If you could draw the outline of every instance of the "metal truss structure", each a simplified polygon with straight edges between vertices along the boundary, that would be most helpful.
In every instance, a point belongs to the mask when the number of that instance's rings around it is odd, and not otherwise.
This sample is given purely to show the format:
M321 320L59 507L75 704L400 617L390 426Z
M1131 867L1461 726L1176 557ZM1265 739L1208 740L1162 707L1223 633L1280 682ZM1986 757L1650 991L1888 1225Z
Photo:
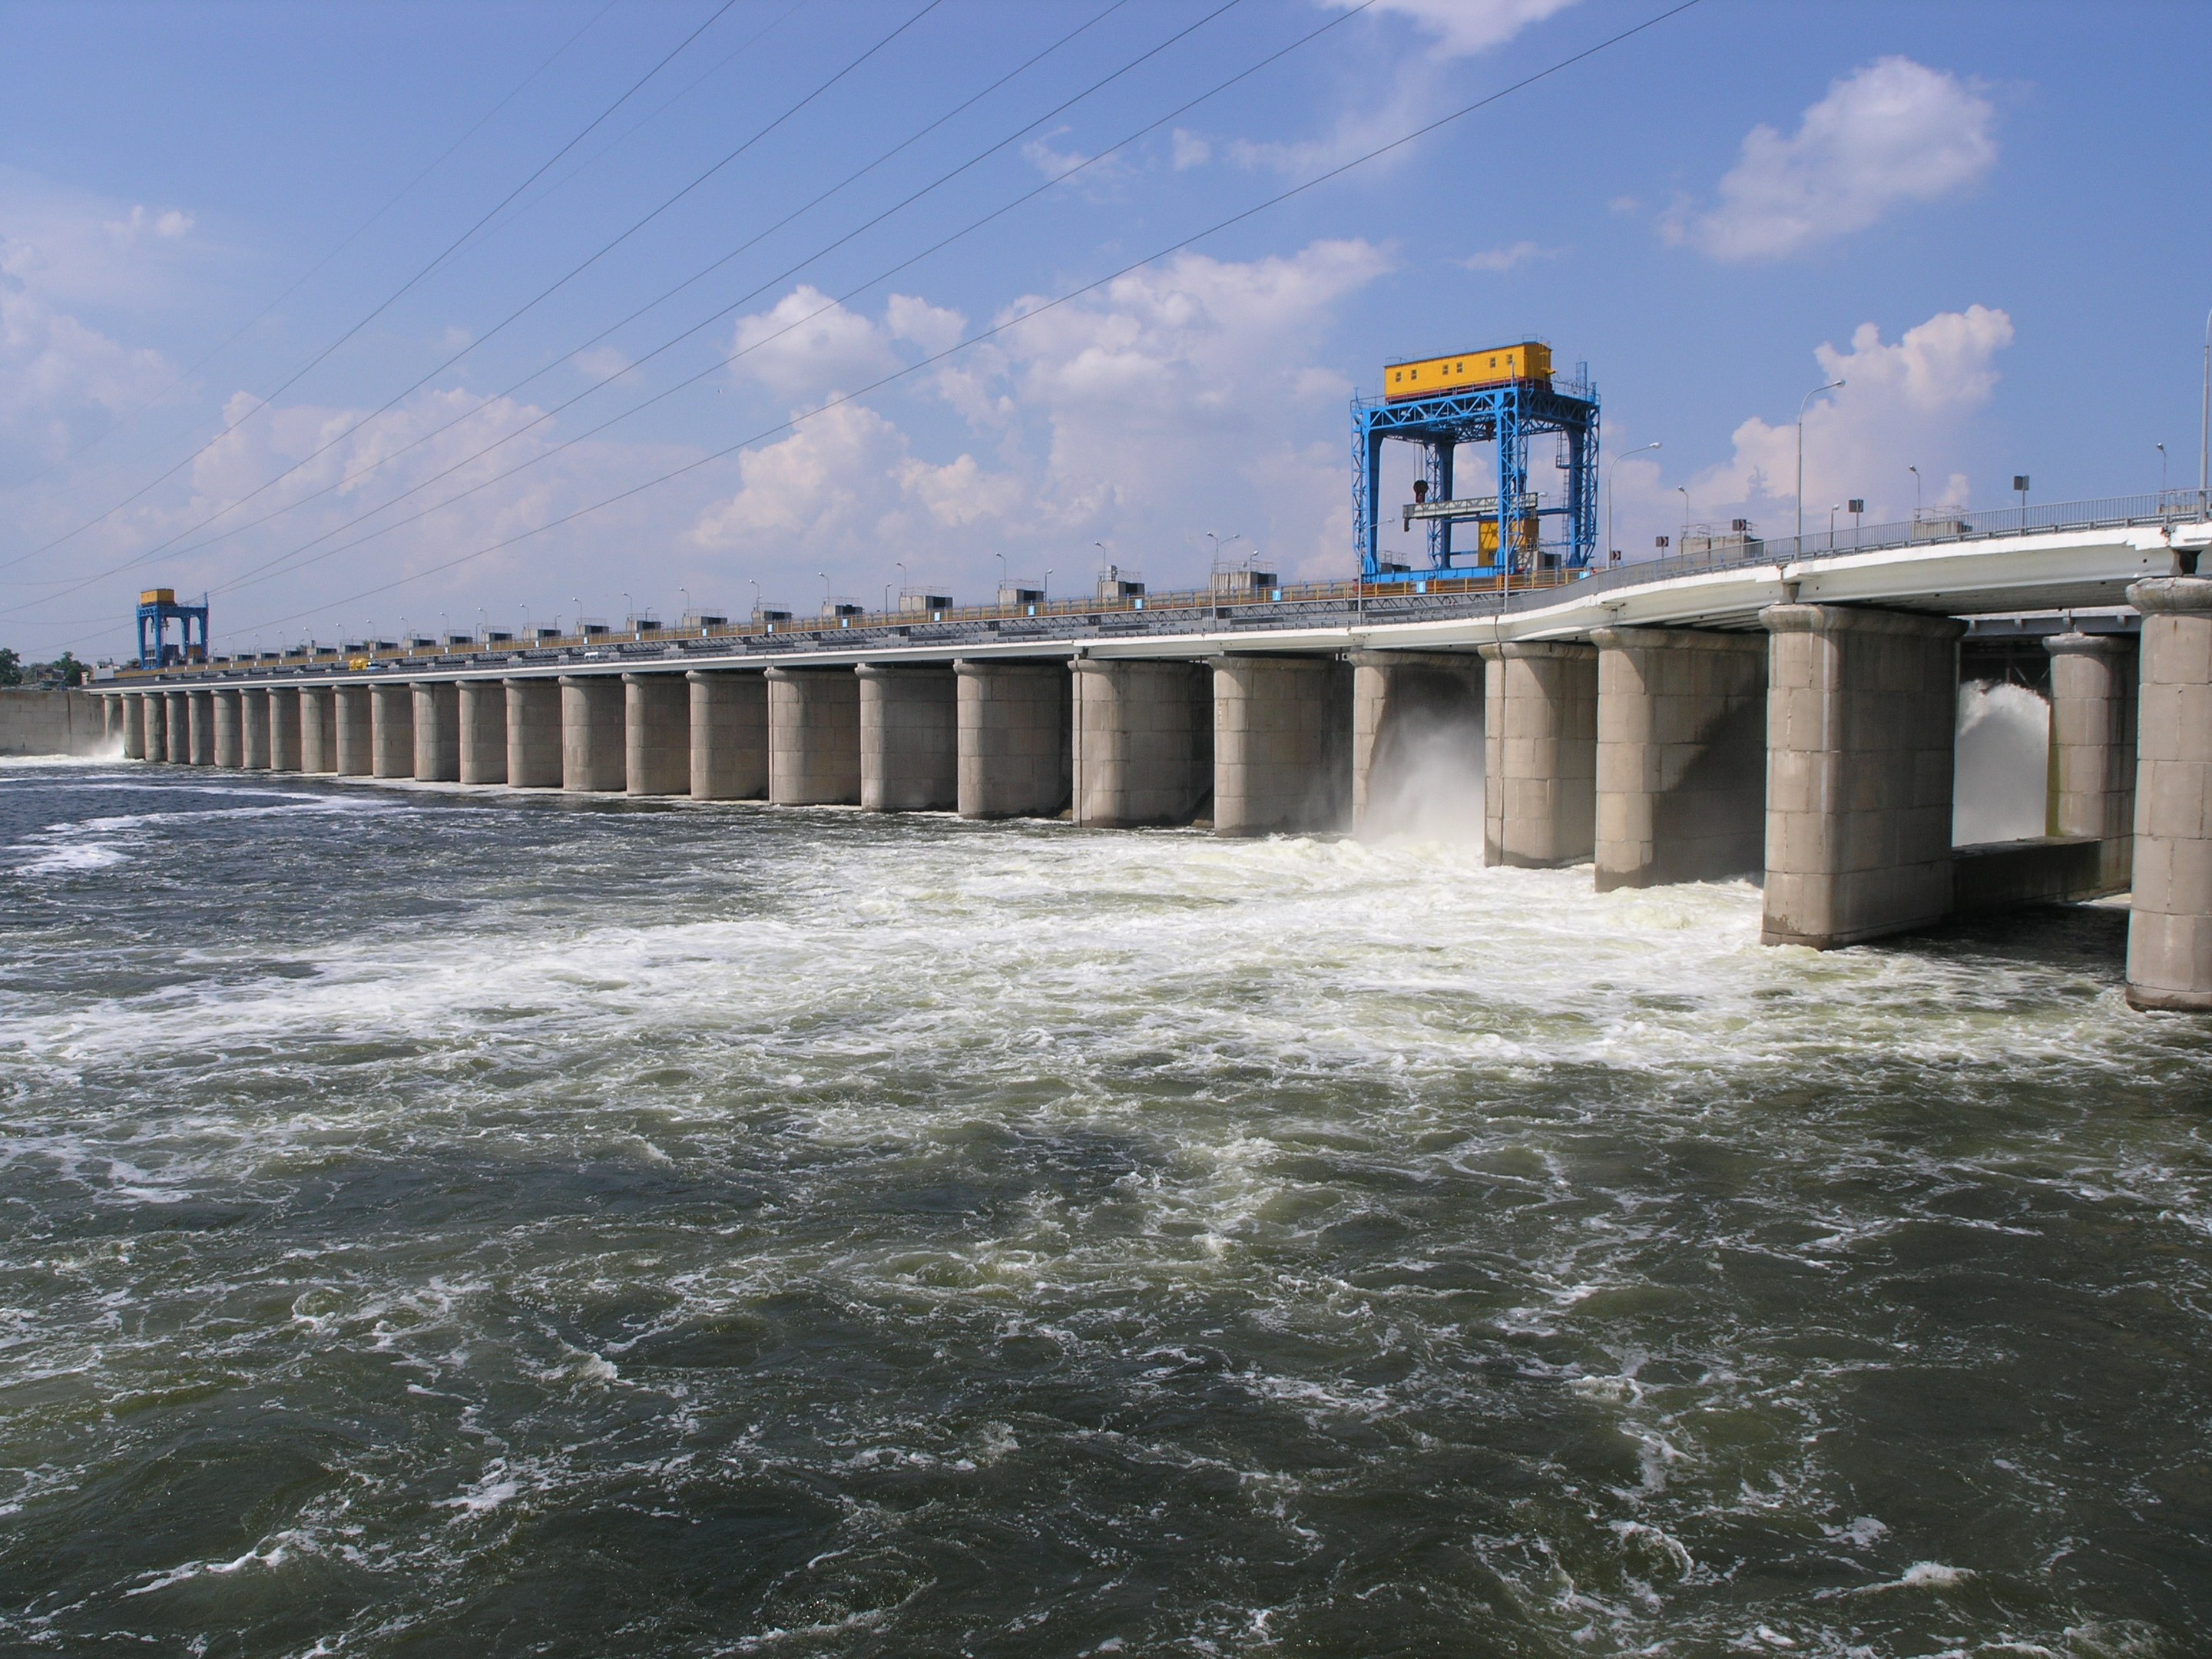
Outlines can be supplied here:
M148 669L207 663L209 653L209 606L204 599L197 605L178 604L166 588L143 599L136 610L140 668ZM173 620L179 625L181 642L171 644L167 629Z
M1455 569L1476 575L1590 568L1598 543L1597 506L1599 404L1585 373L1571 382L1537 380L1513 380L1399 400L1355 398L1352 406L1354 542L1365 581L1413 581ZM1401 508L1401 521L1426 523L1429 568L1419 572L1382 562L1379 549L1381 446L1387 438L1421 444L1426 499ZM1476 442L1494 444L1496 469L1490 492L1462 498L1454 495L1455 447ZM1528 441L1547 433L1556 435L1565 489L1550 498L1528 489ZM1464 521L1481 526L1476 550L1455 549L1452 526ZM1501 501L1512 509L1500 517Z

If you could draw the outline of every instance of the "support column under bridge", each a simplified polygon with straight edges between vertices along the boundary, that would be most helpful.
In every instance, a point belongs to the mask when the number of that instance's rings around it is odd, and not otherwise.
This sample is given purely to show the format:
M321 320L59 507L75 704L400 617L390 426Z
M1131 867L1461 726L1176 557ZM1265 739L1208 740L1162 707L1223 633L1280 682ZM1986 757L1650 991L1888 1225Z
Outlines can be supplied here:
M212 692L213 738L213 763L218 767L234 769L240 767L242 760L240 726L243 693L238 690L219 689Z
M1108 828L1189 823L1210 798L1213 781L1212 673L1202 663L1084 658L1073 663L1074 821L1083 826Z
M270 702L267 691L257 689L242 692L240 708L240 765L246 769L269 770L270 764Z
M624 788L632 796L689 795L691 789L690 690L684 678L672 674L632 674L623 676L624 704Z
M769 784L770 802L785 805L857 805L860 798L860 735L859 679L850 668L771 668L768 670L769 727Z
M1767 635L1651 629L1603 629L1591 636L1599 649L1595 777L1595 884L1598 890L1714 879L1759 872L1764 861Z
M763 672L692 671L685 675L690 696L690 791L696 799L763 799L769 793L769 690Z
M1480 647L1486 664L1485 862L1493 865L1548 868L1591 857L1595 842L1598 651L1592 645L1545 641L1503 643Z
M2048 834L2055 836L2094 840L2098 844L2093 891L2108 893L2126 890L2131 879L2137 751L2138 677L2136 641L2124 635L2066 633L2044 641L2051 661Z
M1212 686L1214 828L1223 836L1339 831L1348 826L1352 812L1352 668L1338 658L1254 653L1216 659Z
M524 788L560 788L563 780L562 696L561 683L551 678L513 678L504 682L507 722L507 769L509 786Z
M301 771L313 775L336 774L339 769L337 738L337 695L335 688L326 686L303 686L298 693Z
M365 684L343 684L335 688L335 771L341 775L365 776L373 775L374 762L371 688Z
M621 792L627 787L624 689L621 678L611 675L565 675L560 678L562 764L561 786L566 791L580 793Z
M2134 823L2133 899L2128 950L2127 999L2136 1008L2212 1012L2212 577L2172 577L2137 582L2128 595L2142 617L2139 752Z
M860 804L864 810L877 811L951 810L957 804L957 675L950 665L897 665L864 663L858 667L860 776Z
M1072 785L1069 670L1065 663L981 659L957 660L957 806L961 817L974 819L1056 817L1068 803Z
M508 781L507 686L503 681L491 679L474 679L461 681L458 688L459 779L464 784L495 785Z
M1950 912L1953 894L1952 829L1957 692L1957 642L1964 625L1951 618L1847 606L1799 604L1770 607L1759 614L1770 634L1764 942L1829 948L1932 925Z
M379 779L403 779L415 776L416 750L415 688L406 684L380 684L371 686L371 712L372 775Z
M122 696L124 756L127 759L148 759L145 708L147 698L144 693L126 693Z
M270 768L276 771L298 773L303 770L301 708L301 694L290 687L276 687L265 692L265 715L269 735Z
M459 687L456 682L417 682L413 687L413 776L422 781L457 781L460 780L460 732Z

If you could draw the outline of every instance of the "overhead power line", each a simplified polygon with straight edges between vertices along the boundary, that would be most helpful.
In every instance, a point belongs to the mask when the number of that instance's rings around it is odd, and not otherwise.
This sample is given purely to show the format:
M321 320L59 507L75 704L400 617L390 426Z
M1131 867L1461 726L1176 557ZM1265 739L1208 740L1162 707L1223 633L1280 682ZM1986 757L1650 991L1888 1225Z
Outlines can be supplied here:
M0 565L3 570L62 544L112 516L188 466L264 409L351 339L437 269L500 211L598 127L735 4L737 0L722 0L722 3L703 21L567 143L394 291L264 398L245 416L119 502L58 538Z
M474 352L670 209L941 5L945 0L926 0L920 9L726 155L479 337L375 410L355 420L299 460L212 514L102 574L109 575L147 561L281 483Z
M1696 7L1701 0L1680 2L1466 105L1145 256L893 372L851 393L841 394L811 410L799 412L738 441L532 528L492 542L453 558L330 602L250 625L266 629L410 585L538 537L722 460L926 369L1258 216L1566 70Z
M66 465L79 459L194 377L319 274L457 152L611 11L617 0L607 0L603 7L444 149L313 265L248 319L151 396L110 423L80 448L25 483L34 485L56 474Z
M1376 0L1358 0L1357 3L1303 35L1080 161L1077 165L1012 198L975 220L831 299L823 305L613 416L558 443L544 452L416 513L333 547L311 559L298 559L298 556L337 537L450 476L566 410L616 379L619 379L766 291L811 262L811 258L789 269L658 348L617 374L605 378L568 399L540 413L536 418L357 517L225 582L213 592L234 592L278 574L288 574L312 562L359 546L422 519L510 477L605 431L635 415L735 364L744 357L805 326L807 323L910 268L1046 192L1060 187L1088 169L1100 164L1123 149L1332 30L1371 6ZM1021 137L1021 133L1045 122L1080 99L1072 100L992 147L986 155ZM1229 8L1226 4L1198 22L1201 24ZM834 248L859 233L855 231L830 246ZM973 164L972 161L944 177L950 178ZM896 208L867 222L871 225L889 216ZM927 192L926 189L906 199L909 202ZM1181 34L1153 49L1157 52ZM49 599L66 597L57 593Z

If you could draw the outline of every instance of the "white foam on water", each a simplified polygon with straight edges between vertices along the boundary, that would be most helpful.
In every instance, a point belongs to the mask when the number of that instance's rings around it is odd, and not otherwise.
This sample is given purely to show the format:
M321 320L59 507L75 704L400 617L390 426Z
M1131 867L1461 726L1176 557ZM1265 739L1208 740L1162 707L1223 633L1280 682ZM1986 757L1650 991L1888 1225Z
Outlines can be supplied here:
M2027 839L2046 834L2050 708L2045 699L2029 688L2008 683L1972 682L1959 688L1953 843L1962 846Z

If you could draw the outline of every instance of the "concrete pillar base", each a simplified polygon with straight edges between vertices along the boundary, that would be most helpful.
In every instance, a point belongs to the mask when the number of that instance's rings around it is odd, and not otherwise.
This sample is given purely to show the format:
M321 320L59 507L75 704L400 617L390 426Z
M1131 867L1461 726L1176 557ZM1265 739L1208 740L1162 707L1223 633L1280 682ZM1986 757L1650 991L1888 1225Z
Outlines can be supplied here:
M1349 659L1353 672L1352 793L1354 831L1364 836L1413 831L1472 841L1481 832L1481 796L1484 777L1484 662L1474 653L1356 652Z
M861 808L873 811L951 810L957 803L957 677L950 665L896 665L862 664L858 668Z
M421 781L456 781L459 780L459 688L454 682L417 682L413 687L412 728L414 739L411 775Z
M1595 859L1597 890L1725 878L1759 872L1764 859L1767 637L1763 634L1727 634L1649 629L1604 629L1591 635L1599 650Z
M504 683L507 722L507 780L510 787L526 788L560 788L563 781L562 684L552 678L510 679Z
M262 690L252 690L240 693L240 765L246 769L267 770L270 767L269 694Z
M768 669L769 723L769 798L773 804L785 805L858 805L860 796L860 681L849 668L774 668Z
M242 765L242 709L244 695L240 690L218 690L213 693L214 741L214 765L234 770Z
M684 678L672 673L624 675L625 789L632 796L688 795L690 792L690 688Z
M1073 664L1074 821L1086 827L1118 828L1188 823L1207 803L1212 788L1212 674L1206 665L1195 663L1084 658Z
M303 769L301 694L290 688L275 688L265 693L265 717L269 731L270 763L272 770L297 773Z
M2136 760L2137 674L2136 642L2126 635L2068 633L2045 641L2051 659L2050 793L2047 832L2051 836L2093 839L2099 842L2098 866L2088 889L2075 896L2087 897L2126 890L2131 881Z
M1598 650L1589 645L1549 641L1504 643L1480 647L1486 664L1485 862L1495 866L1557 867L1592 857L1595 845Z
M122 697L124 757L127 759L147 759L146 698L145 694L130 693Z
M186 707L186 743L181 757L186 763L197 766L212 766L215 763L215 712L213 692L196 690L185 694Z
M191 764L191 744L189 694L183 691L160 693L163 707L164 758L172 764Z
M1255 654L1223 657L1215 663L1212 695L1214 833L1231 836L1335 832L1349 827L1352 813L1352 669L1335 658Z
M457 708L459 735L459 781L471 785L498 785L507 781L507 690L503 681L477 678L459 683Z
M1784 605L1760 612L1770 635L1764 942L1832 948L1933 925L1951 910L1953 793L1956 720L1957 642L1964 625L1948 617L1838 605Z
M2133 888L2127 962L2127 1000L2137 1009L2212 1013L2212 579L2191 576L2148 580L2130 586L2129 599L2142 615L2137 771L2135 800Z
M374 766L374 724L370 687L365 684L346 684L335 688L336 720L336 771L342 775L372 776Z
M769 693L765 676L757 672L692 671L684 675L690 693L690 791L696 799L760 799L767 798L769 785Z
M403 779L415 776L416 752L415 690L412 685L385 684L370 687L372 775L378 779Z
M624 688L621 678L611 675L561 676L562 788L576 793L623 792L626 784Z
M965 659L954 663L957 683L957 809L963 818L1054 817L1068 805L1072 785L1069 672L1066 663Z
M301 738L301 763L302 771L311 775L331 775L339 772L337 696L334 687L303 687L298 693Z

